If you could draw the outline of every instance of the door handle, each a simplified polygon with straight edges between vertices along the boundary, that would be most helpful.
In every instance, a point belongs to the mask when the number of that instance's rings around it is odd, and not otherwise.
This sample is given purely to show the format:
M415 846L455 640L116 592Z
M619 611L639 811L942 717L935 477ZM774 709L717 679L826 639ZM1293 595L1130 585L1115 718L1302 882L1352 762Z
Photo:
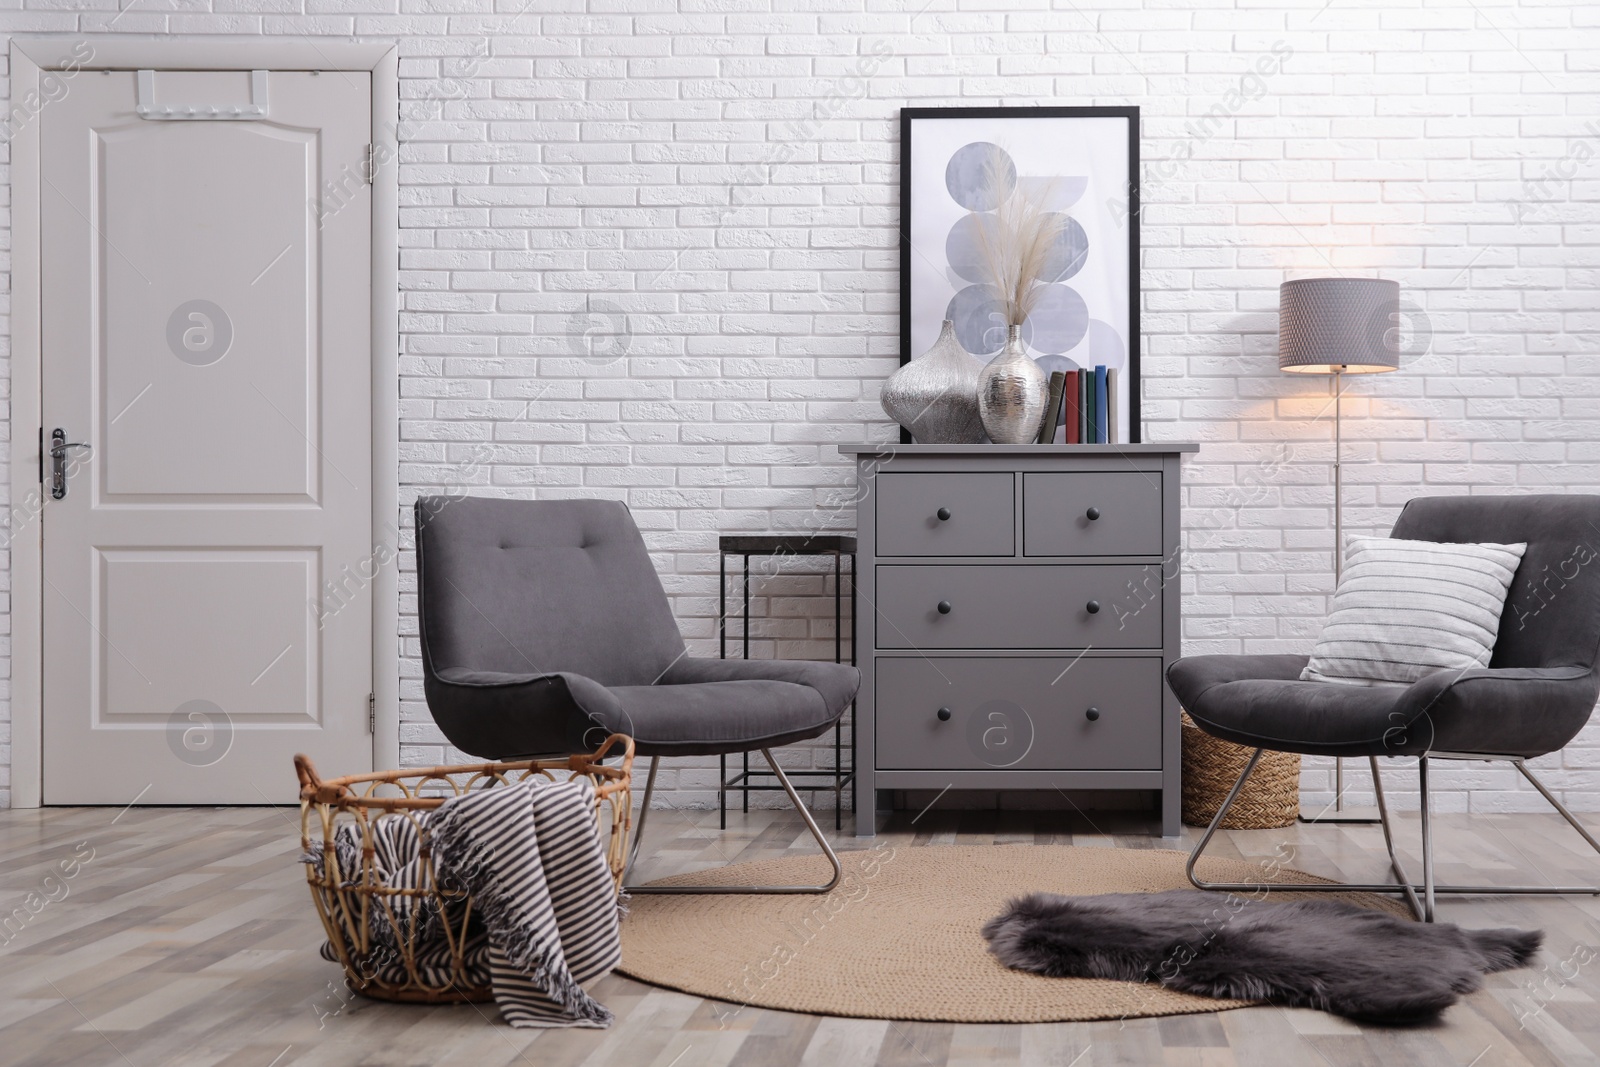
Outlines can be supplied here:
M67 492L67 455L71 449L84 449L92 452L92 446L87 443L67 442L65 431L59 427L54 429L51 435L51 445L49 452L51 459L51 497L58 500L64 498Z

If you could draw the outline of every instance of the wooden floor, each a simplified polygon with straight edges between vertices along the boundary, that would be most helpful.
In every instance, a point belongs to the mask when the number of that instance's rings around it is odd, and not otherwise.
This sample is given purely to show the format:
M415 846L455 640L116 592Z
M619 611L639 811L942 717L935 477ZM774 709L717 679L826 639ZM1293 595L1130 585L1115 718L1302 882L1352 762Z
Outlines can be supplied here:
M1470 926L1529 925L1549 932L1539 969L1489 977L1488 988L1451 1010L1439 1026L1410 1030L1365 1029L1317 1012L1261 1008L1166 1019L1054 1025L950 1025L819 1018L716 1004L612 976L595 986L618 1020L610 1031L518 1031L501 1024L493 1006L403 1007L363 1000L345 990L336 968L317 957L320 934L296 856L298 814L290 809L130 809L0 810L0 1064L213 1067L508 1065L906 1067L949 1065L1407 1064L1438 1065L1570 1064L1600 1062L1600 898L1446 899L1442 918ZM1541 882L1600 878L1600 864L1554 815L1442 816L1440 878L1459 881L1527 877ZM1145 833L1137 816L936 811L891 819L884 834L895 846L1034 842L1102 847L1174 847ZM793 814L730 814L730 829L718 834L714 813L654 812L655 861L641 877L809 848ZM1299 867L1356 879L1382 876L1381 837L1377 828L1322 826L1227 834L1217 852L1254 858L1292 856ZM845 849L866 843L841 837Z

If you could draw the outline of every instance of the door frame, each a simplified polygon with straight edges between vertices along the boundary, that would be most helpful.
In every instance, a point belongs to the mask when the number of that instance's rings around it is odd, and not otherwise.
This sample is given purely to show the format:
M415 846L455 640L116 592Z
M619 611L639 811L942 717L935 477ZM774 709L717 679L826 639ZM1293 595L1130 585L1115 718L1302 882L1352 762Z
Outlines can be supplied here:
M399 480L398 363L399 329L398 260L398 52L393 42L215 36L182 38L84 34L12 36L10 51L11 96L4 120L11 131L13 265L12 269L9 540L11 584L11 806L38 807L42 801L43 725L43 566L41 456L42 383L40 197L41 146L39 117L62 82L42 83L46 74L71 70L285 70L370 72L374 166L372 188L371 253L372 283L371 336L373 459L372 529L376 548L387 545L391 556L373 578L373 768L399 766ZM283 800L293 800L292 779L285 767ZM22 107L21 127L9 123Z

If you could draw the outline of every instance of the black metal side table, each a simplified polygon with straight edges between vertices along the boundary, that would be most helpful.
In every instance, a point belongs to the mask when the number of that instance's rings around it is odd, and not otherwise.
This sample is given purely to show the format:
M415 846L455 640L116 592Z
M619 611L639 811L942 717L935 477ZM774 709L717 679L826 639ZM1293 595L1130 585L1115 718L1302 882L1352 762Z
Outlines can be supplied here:
M755 556L832 556L834 561L835 595L835 663L843 662L842 619L843 615L842 556L851 559L850 615L855 618L855 568L857 540L854 536L814 534L783 535L728 535L719 537L719 645L721 658L727 659L727 589L726 562L729 555L742 556L743 576L742 635L744 659L750 659L750 557ZM771 770L751 770L748 752L743 754L743 770L729 778L726 754L720 757L719 807L721 828L726 829L726 793L733 788L743 793L743 811L749 813L749 791L781 791ZM791 779L823 778L832 780L831 784L807 787L813 791L827 788L835 792L835 813L836 831L842 828L842 793L854 780L854 724L852 728L851 760L849 768L843 763L842 718L834 730L835 768L787 772ZM752 784L756 778L774 779L771 784ZM851 664L855 664L855 641L850 642Z

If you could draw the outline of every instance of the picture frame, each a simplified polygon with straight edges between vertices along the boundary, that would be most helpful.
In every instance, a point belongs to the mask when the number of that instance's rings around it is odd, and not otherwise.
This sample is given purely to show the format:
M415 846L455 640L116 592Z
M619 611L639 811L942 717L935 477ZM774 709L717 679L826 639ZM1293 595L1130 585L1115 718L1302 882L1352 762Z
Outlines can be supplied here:
M1005 338L993 290L984 286L974 261L973 232L998 195L1027 195L1068 217L1061 230L1063 268L1045 283L1050 286L1023 326L1029 352L1046 371L1102 366L1118 368L1113 444L1142 441L1139 377L1139 108L1135 106L901 108L900 351L902 366L931 347L945 318L952 318L962 347L985 361L999 353Z

